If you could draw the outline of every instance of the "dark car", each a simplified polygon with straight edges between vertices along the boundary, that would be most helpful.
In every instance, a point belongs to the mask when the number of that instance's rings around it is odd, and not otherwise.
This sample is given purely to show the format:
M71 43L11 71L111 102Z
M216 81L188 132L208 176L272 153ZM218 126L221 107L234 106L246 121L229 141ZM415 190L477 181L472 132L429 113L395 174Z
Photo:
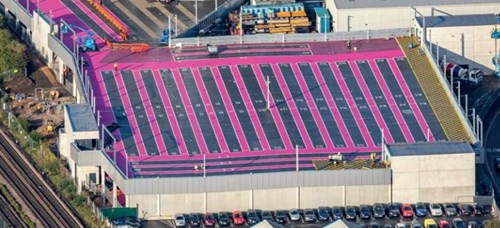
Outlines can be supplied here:
M352 206L347 206L345 210L345 218L348 220L356 220L357 214L357 213L356 209Z
M470 220L472 221L469 221L467 225L469 225L466 227L471 228L478 228L479 226L477 221L476 221Z
M424 203L419 203L415 204L415 215L418 217L423 217L427 216L427 214L428 212L426 207Z
M275 218L276 222L281 223L286 223L287 221L287 216L285 212L283 211L276 211L275 216Z
M482 208L483 214L486 215L490 214L492 210L492 206L490 205L483 205Z
M229 215L227 213L221 212L223 213L219 213L218 218L218 222L219 226L226 226L230 225L230 220L231 220Z
M390 204L388 208L388 213L389 217L399 217L400 215L400 205L396 204Z
M199 215L192 213L194 214L190 214L188 219L189 221L189 225L192 226L200 226L201 224L201 219Z
M459 204L459 207L458 205L460 215L465 216L463 215L468 216L469 216L473 214L473 209L472 205L466 204Z
M271 212L269 211L263 211L262 210L261 215L262 220L267 220L271 222L274 222L274 218Z
M486 214L483 206L481 206L476 204L473 209L473 215L478 216L482 216Z
M362 205L360 206L359 215L360 219L370 219L372 216L372 211L369 205Z
M204 226L207 227L215 226L216 221L214 215L210 213L206 213L208 214L205 214L204 219Z
M495 158L495 163L494 161L495 165L494 163L495 167L495 170L498 172L500 172L500 158Z
M332 210L332 216L333 220L343 219L344 215L343 209L340 207L333 207Z
M369 224L370 228L380 228L380 225L376 222L372 222Z
M259 223L261 221L259 215L254 211L249 211L247 215L247 224L249 225L253 225Z
M454 218L452 221L453 227L456 228L465 228L467 227L465 222L463 222L463 220L459 218Z
M384 218L386 214L386 208L381 204L378 203L373 206L373 214L375 218Z
M329 209L325 207L319 207L318 214L318 220L321 221L329 221L330 216L329 213Z

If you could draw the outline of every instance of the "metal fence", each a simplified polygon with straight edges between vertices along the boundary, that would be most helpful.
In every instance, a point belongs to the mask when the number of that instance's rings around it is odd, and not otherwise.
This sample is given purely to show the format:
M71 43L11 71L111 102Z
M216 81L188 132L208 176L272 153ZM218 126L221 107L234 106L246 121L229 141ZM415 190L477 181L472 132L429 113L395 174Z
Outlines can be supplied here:
M206 37L184 38L174 38L172 41L172 45L179 46L206 46L207 44L216 45L241 44L264 43L282 43L305 42L320 42L346 40L376 39L377 38L392 38L394 37L408 35L410 31L408 28L402 28L398 29L371 30L363 31L337 32L320 34L320 33L287 34L261 34L238 36L222 36Z

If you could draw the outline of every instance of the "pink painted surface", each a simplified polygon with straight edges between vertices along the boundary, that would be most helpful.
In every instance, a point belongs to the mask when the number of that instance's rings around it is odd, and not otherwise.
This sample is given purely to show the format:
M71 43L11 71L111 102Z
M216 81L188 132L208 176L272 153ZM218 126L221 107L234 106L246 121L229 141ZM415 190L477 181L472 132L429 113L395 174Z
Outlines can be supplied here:
M253 49L249 50L245 49L237 50L224 50L220 51L219 49L219 54L225 54L244 53L248 53L249 51L253 52L257 52L268 53L279 51L310 51L310 49L308 48L278 48L274 49ZM173 55L177 57L188 56L206 55L209 53L205 50L197 52L183 52L179 53L173 52ZM183 61L190 61L188 60L180 60ZM195 60L190 60L193 61L197 61Z
M288 135L283 122L280 115L279 114L276 106L275 105L274 100L271 93L269 92L270 111L273 118L275 124L278 130L284 146L285 148L283 149L290 148L294 148ZM260 71L258 66L255 67L258 69L252 69L256 76L256 79L259 85L265 100L267 95L267 91L266 80Z
M291 98L292 97L291 93L286 85L286 82L284 81L284 77L276 64L272 64L271 67L272 66L275 76L276 80L280 85L281 90L288 106L289 110L300 133L304 143L305 147L304 149L311 149L315 147L312 144L311 140L303 122L297 107Z
M229 149L224 136L217 117L215 112L211 104L210 99L197 68L192 68L191 71L192 69L193 76L200 95L204 104L207 115L215 134L217 138L218 143L222 153L226 153L229 152Z
M179 148L180 155L178 156L174 156L175 157L179 157L183 155L186 156L188 155L187 148L181 132L172 107L169 99L167 91L166 93L166 88L164 84L160 74L158 71L154 70L153 73L154 78L163 104L165 109L165 112L169 120L169 122L171 126L173 134L178 144ZM173 155L167 155L171 158L172 156Z
M346 125L342 118L338 109L332 97L330 92L329 92L323 77L318 67L318 65L313 63L314 64L310 64L311 68L318 83L322 93L325 98L326 101L335 120L344 140L346 147L354 147L354 144L347 129Z
M137 143L137 147L139 156L147 156L146 150L142 136L136 119L135 116L133 108L131 105L127 91L121 74L117 74L115 71L115 79L120 95L122 102L124 106L124 110L129 121L131 130L135 141ZM145 127L150 127L148 126L142 126Z
M230 119L237 137L240 143L240 144L242 151L250 151L248 143L244 134L241 126L233 106L229 98L228 92L227 91L224 85L224 83L217 68L218 67L210 67L210 68L214 77L214 80L217 85L218 89L219 87L219 92L223 100L223 103L226 109L228 116Z
M364 97L378 125L381 129L381 131L384 130L383 135L386 141L390 143L393 143L394 141L390 131L389 130L378 108L371 93L368 88L366 83L358 67L354 61L350 61L349 64L353 73L353 74L356 79Z
M108 34L114 39L117 40L121 40L121 37L111 28L95 14L81 1L86 1L84 0L75 0L74 3L88 16L97 24Z
M240 93L242 98L248 114L251 120L262 148L262 150L269 150L271 149L268 142L256 113L256 111L253 106L253 104L247 92L246 86L245 85L242 79L239 71L236 66L232 66L231 69L232 74L237 85L240 90Z
M387 84L374 60L371 60L367 61L370 66L373 73L378 83L379 87L380 87L389 106L396 119L397 122L402 131L406 141L409 142L413 142L415 141L403 117L401 112L398 107Z
M322 138L325 144L326 148L334 148L333 143L330 138L323 120L318 110L314 101L314 99L308 89L307 85L302 76L302 74L298 67L297 63L292 63L291 67L296 77L297 82L301 89L303 93L304 98L315 121L322 136Z
M427 129L429 129L430 129L427 123L412 94L402 75L393 58L392 58L388 60L389 65L405 96L415 116L424 135L427 135ZM429 137L428 141L435 141L435 139L431 131L429 130ZM422 96L424 96L423 93Z
M242 171L265 170L281 169L288 168L294 168L297 166L294 164L287 164L285 165L272 165L262 166L250 167L228 168L220 168L208 169L207 168L206 173L214 173L227 172ZM137 173L141 175L152 175L173 174L184 174L191 173L196 174L203 175L203 171L201 170L195 171L194 169L192 170L180 170L158 171L138 171ZM314 166L311 164L300 164L299 167L302 168L310 168ZM200 165L199 162L198 165Z
M330 65L340 88L341 88L343 94L356 122L360 131L362 134L367 146L371 147L375 147L376 146L368 130L352 96L353 95L349 92L349 89L346 84L344 78L341 73L336 63L332 62Z
M188 117L192 129L200 151L200 153L204 153L209 152L203 136L201 132L202 132L197 119L190 100L185 88L183 80L182 81L181 76L177 69L173 70L172 71L174 80L175 80L183 105L184 103L184 108Z
M164 142L161 134L160 127L157 120L147 92L147 89L144 84L142 77L142 76L138 71L137 74L134 70L134 78L136 82L147 117L150 124L154 139L158 148L159 154L165 153L166 155L166 146Z

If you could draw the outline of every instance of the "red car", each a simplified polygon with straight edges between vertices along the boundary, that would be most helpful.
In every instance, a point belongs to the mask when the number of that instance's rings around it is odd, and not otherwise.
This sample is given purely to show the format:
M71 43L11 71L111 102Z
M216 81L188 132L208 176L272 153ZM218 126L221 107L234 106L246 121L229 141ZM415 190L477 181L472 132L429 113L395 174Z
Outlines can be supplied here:
M232 215L233 224L236 225L241 225L245 223L245 220L243 216L241 211L234 211Z
M203 221L204 219L204 224L206 227L210 227L215 226L216 221L214 215L210 213L206 213L204 217Z
M449 221L444 220L441 220L438 225L438 228L451 228L451 225L447 222Z
M413 209L411 205L407 203L405 203L401 205L401 214L404 220L405 219L413 219L414 213Z

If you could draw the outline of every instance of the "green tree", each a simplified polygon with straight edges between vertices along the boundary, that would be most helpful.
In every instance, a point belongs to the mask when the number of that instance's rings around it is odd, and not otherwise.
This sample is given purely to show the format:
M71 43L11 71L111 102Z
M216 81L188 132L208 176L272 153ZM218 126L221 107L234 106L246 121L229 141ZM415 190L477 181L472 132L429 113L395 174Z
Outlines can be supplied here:
M20 71L24 69L27 65L28 59L26 52L26 46L23 44L13 36L12 32L7 29L0 29L0 48L0 65L0 74L7 71L12 71L16 70Z

